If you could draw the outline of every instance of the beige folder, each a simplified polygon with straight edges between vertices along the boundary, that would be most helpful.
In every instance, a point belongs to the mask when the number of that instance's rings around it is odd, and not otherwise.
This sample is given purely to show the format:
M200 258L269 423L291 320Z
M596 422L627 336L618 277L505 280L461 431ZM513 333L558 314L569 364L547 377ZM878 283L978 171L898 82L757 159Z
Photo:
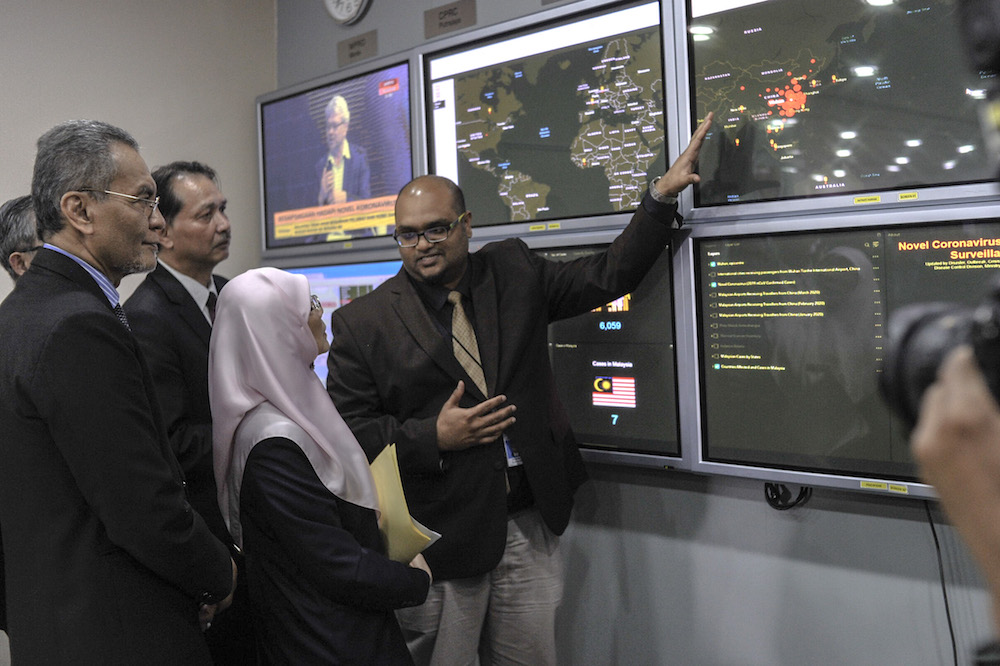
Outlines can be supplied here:
M408 563L419 553L440 538L440 534L423 526L410 515L402 487L395 444L387 445L371 464L371 468L378 494L378 502L381 515L380 520L380 530L385 541L390 559L401 562Z

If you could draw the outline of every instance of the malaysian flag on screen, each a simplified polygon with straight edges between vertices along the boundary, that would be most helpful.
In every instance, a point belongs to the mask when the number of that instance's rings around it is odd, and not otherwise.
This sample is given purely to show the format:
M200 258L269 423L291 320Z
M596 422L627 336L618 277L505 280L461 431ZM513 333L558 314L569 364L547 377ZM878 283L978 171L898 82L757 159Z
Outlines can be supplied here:
M595 377L594 388L592 395L594 406L607 406L631 408L636 408L635 377Z

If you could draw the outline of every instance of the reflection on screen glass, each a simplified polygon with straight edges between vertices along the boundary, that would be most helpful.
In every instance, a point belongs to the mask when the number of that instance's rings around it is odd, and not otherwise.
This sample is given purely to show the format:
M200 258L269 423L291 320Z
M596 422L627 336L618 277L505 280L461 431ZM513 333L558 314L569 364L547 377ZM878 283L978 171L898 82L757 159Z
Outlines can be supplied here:
M670 253L665 251L634 292L583 315L552 323L549 328L549 349L559 395L579 443L582 447L679 457L671 299ZM566 249L539 251L541 256L558 261L568 261L600 252L604 247L579 247Z
M909 456L905 427L890 412L877 391L886 323L895 310L912 303L936 301L977 304L1000 273L1000 222L988 222L704 240L698 243L699 268L698 281L704 459L719 462L916 481L916 470Z
M650 177L663 173L665 166L662 54L659 4L654 2L566 22L560 25L539 27L491 43L451 50L428 58L429 154L433 172L450 178L461 185L468 199L477 202L477 220L484 224L576 217L632 210L637 206Z
M397 274L402 266L402 261L390 261L359 263L286 269L288 272L305 275L309 282L311 293L319 297L324 309L323 318L330 332L330 317L333 311L370 292L387 280ZM327 354L317 357L313 367L325 387L327 375Z
M957 29L954 0L900 0L893 2L774 0L758 2L690 0L691 80L697 119L714 110L716 121L701 153L697 205L710 206L744 202L988 181L991 176L976 109L994 72L971 72Z
M270 248L303 245L392 234L395 226L393 208L397 192L412 178L409 101L408 65L404 63L262 103L260 109L266 247Z

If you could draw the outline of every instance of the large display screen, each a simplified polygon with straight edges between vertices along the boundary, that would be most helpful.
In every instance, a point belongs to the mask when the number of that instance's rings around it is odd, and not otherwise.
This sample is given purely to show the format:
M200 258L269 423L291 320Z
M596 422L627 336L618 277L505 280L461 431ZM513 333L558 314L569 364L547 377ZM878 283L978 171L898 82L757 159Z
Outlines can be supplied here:
M433 54L426 59L429 159L431 172L451 178L462 187L467 199L476 202L476 226L581 217L635 210L650 179L665 171L663 63L659 2L586 14L558 24L536 26L492 40Z
M766 236L703 239L697 243L698 270L697 281L704 461L906 481L916 480L916 471L908 450L908 431L885 404L878 390L887 321L898 308L915 303L938 301L972 305L981 301L1000 272L1000 222L994 220L912 227L890 227Z
M288 272L305 275L309 282L311 293L319 297L324 309L323 318L329 333L330 327L330 317L333 311L372 291L381 284L398 273L402 266L402 261L394 260L305 267L284 269ZM327 365L327 355L323 354L316 359L314 369L325 387L328 372Z
M972 72L965 55L954 15L956 0L897 0L893 1L827 0L818 3L801 0L690 0L689 29L693 112L697 120L714 110L716 120L700 154L701 183L696 189L696 206L721 206L746 202L899 190L893 201L917 200L917 188L988 181L993 177L976 110L995 72ZM854 203L878 202L875 196Z
M549 329L549 349L559 395L568 412L573 428L581 447L673 457L680 457L676 394L670 252L664 252L636 290L587 314L551 323ZM602 251L605 246L539 250L540 255L551 260L569 261Z
M305 245L392 234L394 227L394 204L397 193L412 177L409 78L406 62L285 95L277 92L259 100L260 137L265 249Z

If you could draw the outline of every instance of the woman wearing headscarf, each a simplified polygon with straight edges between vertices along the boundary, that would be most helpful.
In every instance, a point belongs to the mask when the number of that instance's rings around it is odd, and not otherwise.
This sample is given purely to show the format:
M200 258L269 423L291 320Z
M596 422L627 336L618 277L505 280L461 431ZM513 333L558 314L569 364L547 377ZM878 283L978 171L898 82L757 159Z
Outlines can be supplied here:
M222 514L237 545L243 548L261 659L269 664L412 664L393 610L423 603L430 585L430 572L420 555L409 566L387 559L377 523L377 495L366 456L311 368L314 358L329 349L321 303L309 293L307 278L272 268L260 268L231 279L219 296L209 355L210 398L213 416L215 471Z

